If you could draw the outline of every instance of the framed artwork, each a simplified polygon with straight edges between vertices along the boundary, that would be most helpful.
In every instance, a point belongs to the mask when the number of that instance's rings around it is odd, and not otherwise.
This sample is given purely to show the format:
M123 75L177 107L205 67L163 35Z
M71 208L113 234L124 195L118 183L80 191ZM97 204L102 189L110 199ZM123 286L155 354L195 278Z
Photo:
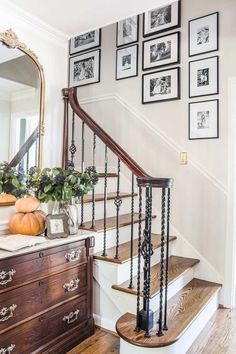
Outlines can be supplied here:
M94 51L93 51L75 56L70 58L69 81L69 87L75 87L87 85L94 83L100 82L100 62L101 50L99 49Z
M155 9L145 12L143 16L143 37L151 36L156 34L176 28L180 27L181 21L181 0L177 0L169 4L155 8Z
M219 138L219 101L217 98L216 100L204 101L192 103L189 103L189 140L202 139L214 139Z
M180 99L180 68L176 66L176 68L165 70L149 73L147 74L143 74L142 89L142 104L150 103L168 101Z
M204 59L193 61L189 63L189 97L191 98L200 96L204 96L211 95L219 93L219 83L218 79L219 73L219 56L214 56L216 57L212 57Z
M215 13L195 19L189 21L189 56L193 56L219 50L219 13L215 11Z
M137 42L139 38L139 16L137 15L138 16L133 16L129 18L122 20L117 23L116 40L116 45L117 47L121 47L130 44Z
M101 46L101 29L97 29L74 37L70 39L69 52L70 56L71 55L84 51L97 47Z
M142 66L143 70L146 70L167 65L175 64L180 62L180 32L169 34L164 36L148 40L143 42L143 61Z
M46 221L47 237L51 239L68 237L69 234L68 217L66 214L49 214L48 216L47 214Z
M134 77L138 75L138 44L119 49L117 49L116 56L116 80L119 80L127 78Z

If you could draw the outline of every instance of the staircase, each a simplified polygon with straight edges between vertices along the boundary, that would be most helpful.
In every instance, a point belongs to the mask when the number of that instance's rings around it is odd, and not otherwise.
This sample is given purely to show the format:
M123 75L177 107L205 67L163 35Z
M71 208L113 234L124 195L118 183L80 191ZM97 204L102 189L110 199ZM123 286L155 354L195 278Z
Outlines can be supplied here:
M178 241L177 237L170 234L171 202L171 191L174 181L170 178L152 178L78 105L76 89L63 89L63 97L65 105L63 166L67 168L75 168L85 172L85 166L96 166L97 158L101 167L101 156L104 157L104 166L99 174L99 181L95 189L91 194L81 198L80 207L80 229L84 231L94 231L95 239L94 262L94 315L96 324L104 328L117 332L120 337L120 354L127 354L181 354L185 354L218 308L221 285L195 277L199 266L199 259L185 257L175 253L175 245ZM86 154L86 148L91 152Z

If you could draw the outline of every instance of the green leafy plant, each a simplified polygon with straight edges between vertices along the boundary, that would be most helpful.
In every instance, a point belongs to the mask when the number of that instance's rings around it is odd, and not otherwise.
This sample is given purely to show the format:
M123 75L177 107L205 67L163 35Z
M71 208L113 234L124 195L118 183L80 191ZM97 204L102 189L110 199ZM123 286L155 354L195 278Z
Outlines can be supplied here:
M24 174L20 172L15 168L11 167L7 162L2 162L4 163L0 163L0 194L2 193L11 194L18 198L25 194L26 192L25 186L24 183Z
M34 167L30 169L27 179L27 187L29 191L33 192L36 197L42 202L56 201L64 203L69 203L73 197L78 201L81 196L86 194L93 189L98 180L98 176L94 167L90 167L86 169L84 173L82 173L72 170L66 170L59 167L39 169Z

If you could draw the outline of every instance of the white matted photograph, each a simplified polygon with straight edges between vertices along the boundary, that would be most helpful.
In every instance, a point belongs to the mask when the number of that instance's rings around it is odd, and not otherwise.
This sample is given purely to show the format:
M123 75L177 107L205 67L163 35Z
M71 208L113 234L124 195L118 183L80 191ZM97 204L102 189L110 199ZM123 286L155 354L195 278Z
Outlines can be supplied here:
M176 66L176 68L165 70L150 73L146 74L143 74L142 91L142 104L150 103L167 101L180 99L180 68Z
M70 39L70 55L71 55L88 50L93 48L98 47L101 45L101 29L97 29L74 37Z
M176 64L180 62L180 32L172 33L172 34L148 40L143 42L143 64L142 66L143 70L146 70L167 65Z
M219 93L219 82L218 78L219 74L219 56L193 61L189 63L189 97L191 98L200 96L204 96L211 95Z
M145 37L149 36L179 27L181 23L181 0L176 0L171 3L164 6L158 7L149 11L145 12L143 16L143 36Z
M133 16L129 18L122 20L117 23L116 42L116 46L119 47L125 46L125 45L137 42L139 37L139 16L137 15L138 16Z
M205 16L189 21L189 56L193 56L219 50L219 43L218 45L219 37L218 31L219 13L217 12L212 14Z
M117 49L116 56L116 80L119 80L127 78L134 77L138 75L138 44L119 49Z
M197 102L193 103L189 103L189 140L200 139L214 139L219 138L219 100L214 100Z
M98 50L93 51L70 58L70 78L69 87L75 87L87 85L94 83L100 82L100 56L101 52L99 48Z

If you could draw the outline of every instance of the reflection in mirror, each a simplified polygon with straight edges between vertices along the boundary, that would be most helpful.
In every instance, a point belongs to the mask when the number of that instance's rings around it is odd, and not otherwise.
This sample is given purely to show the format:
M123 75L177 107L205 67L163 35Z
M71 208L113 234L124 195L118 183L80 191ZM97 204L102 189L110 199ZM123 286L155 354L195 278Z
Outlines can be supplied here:
M6 161L15 165L19 164L22 170L26 171L32 166L38 165L38 128L40 124L40 108L41 86L41 78L38 68L33 60L21 50L16 48L10 48L0 42L0 134L0 162Z

